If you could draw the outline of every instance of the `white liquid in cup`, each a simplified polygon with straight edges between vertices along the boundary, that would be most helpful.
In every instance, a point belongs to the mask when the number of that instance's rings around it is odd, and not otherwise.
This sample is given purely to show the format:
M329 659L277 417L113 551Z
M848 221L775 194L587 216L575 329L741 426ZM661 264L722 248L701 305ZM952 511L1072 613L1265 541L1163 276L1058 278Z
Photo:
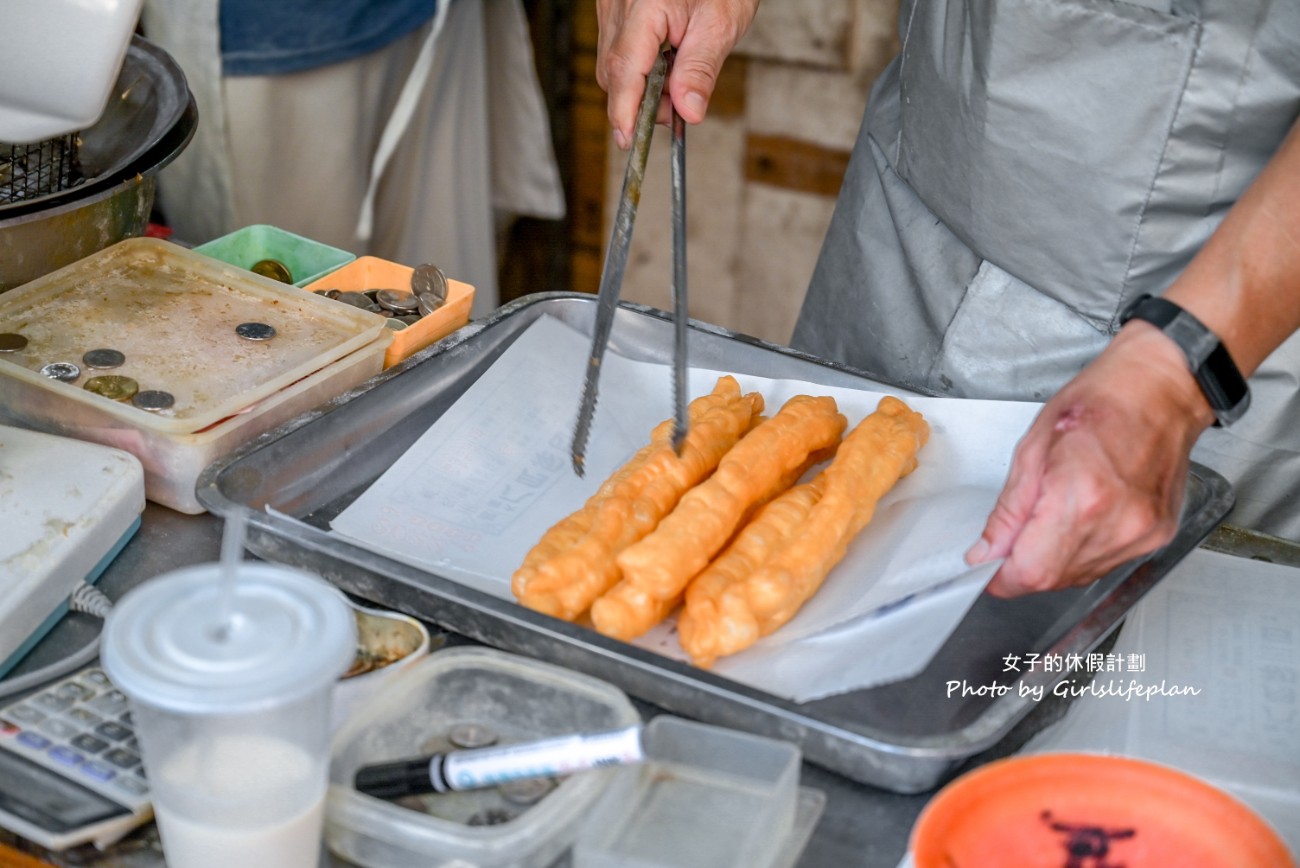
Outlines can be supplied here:
M156 816L168 868L298 868L303 865L312 868L318 865L325 799L323 791L321 797L305 811L278 824L261 827L225 827L210 823L202 823L167 813L165 809L157 810Z
M168 810L163 798L155 807L165 859L170 868L313 868L319 864L326 783L319 766L306 751L294 744L249 733L221 735L186 747L168 759L157 773L151 773L158 791L187 787L211 797L213 809L198 819ZM223 811L222 804L237 806Z

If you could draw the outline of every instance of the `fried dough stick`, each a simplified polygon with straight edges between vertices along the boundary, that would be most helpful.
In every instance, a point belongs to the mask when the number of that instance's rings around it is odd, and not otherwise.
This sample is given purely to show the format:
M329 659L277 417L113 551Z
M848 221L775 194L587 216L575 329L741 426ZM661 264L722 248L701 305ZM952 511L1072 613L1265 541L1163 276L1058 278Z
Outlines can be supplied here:
M644 634L670 614L682 601L683 597L680 593L666 600L657 599L630 581L621 580L594 603L600 610L600 625L596 628L606 635L625 641L630 641ZM749 515L762 508L774 497L781 495L803 476L808 469L831 457L833 450L828 448L810 455L803 464L783 476L750 510ZM698 577L688 587L693 586Z
M837 442L847 423L832 398L799 395L789 400L776 415L756 427L723 458L715 474L686 493L675 508L650 535L624 550L617 559L624 581L635 585L637 595L625 590L602 598L592 604L592 618L599 633L620 638L634 638L651 613L628 603L632 599L653 600L666 605L680 595L691 578L698 574L725 544L746 515L757 503L771 498L795 480L791 476L812 456Z
M670 444L672 421L656 426L650 446L638 452L576 515L560 522L539 542L512 579L512 588L523 605L569 621L579 617L598 596L620 579L614 555L652 531L663 516L668 515L683 494L715 469L724 454L749 430L762 407L762 398L757 392L742 396L738 385L732 377L722 377L711 394L695 400L690 406L691 425L680 458Z
M883 397L876 411L868 416L846 437L830 466L812 484L821 484L823 492L809 508L803 522L792 528L783 525L785 538L772 549L759 567L719 588L717 584L701 586L693 604L690 590L682 630L684 648L699 665L710 665L717 656L738 652L787 622L821 585L832 568L843 558L852 539L870 522L880 499L898 480L917 467L917 453L928 440L929 427L922 416L894 397ZM768 532L755 521L755 533Z
M827 476L822 472L814 480L790 489L762 508L713 562L688 585L685 594L685 607L678 621L680 643L696 666L710 667L717 657L752 645L759 638L758 625L743 594L726 593L732 586L740 584L763 565L773 553L789 542L803 528L809 514L824 492Z

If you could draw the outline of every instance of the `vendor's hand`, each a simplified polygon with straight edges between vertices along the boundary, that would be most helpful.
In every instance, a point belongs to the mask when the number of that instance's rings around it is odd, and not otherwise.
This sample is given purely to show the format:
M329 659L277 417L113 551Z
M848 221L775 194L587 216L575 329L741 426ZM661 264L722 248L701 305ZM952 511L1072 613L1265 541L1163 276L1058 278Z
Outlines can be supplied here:
M1017 447L1006 484L981 536L965 557L972 564L1006 558L987 589L996 596L1011 597L1031 592L1087 584L1124 562L1157 549L1172 540L1177 527L1191 448L1199 435L1214 419L1177 346L1153 326L1137 320L1122 329L1105 351L1047 403Z
M617 144L625 150L631 143L637 110L645 90L646 80L664 43L678 49L666 86L665 102L660 107L659 122L668 122L668 99L687 123L699 123L704 117L724 59L748 28L756 12L759 0L597 0L599 31L596 81L609 94L608 113Z

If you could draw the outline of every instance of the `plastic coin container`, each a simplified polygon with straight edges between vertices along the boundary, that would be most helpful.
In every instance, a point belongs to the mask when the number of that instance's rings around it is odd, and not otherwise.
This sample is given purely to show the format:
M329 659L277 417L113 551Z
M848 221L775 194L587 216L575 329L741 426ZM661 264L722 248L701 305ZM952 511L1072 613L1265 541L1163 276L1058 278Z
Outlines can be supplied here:
M335 735L326 818L326 840L332 851L362 868L406 868L413 865L455 865L478 868L548 868L571 845L579 827L603 795L612 779L611 770L594 770L567 777L535 802L509 797L498 788L421 796L390 802L360 794L351 786L356 770L362 766L452 749L449 737L452 729L470 724L498 735L500 745L562 735L616 729L640 722L636 710L622 692L604 682L543 663L486 648L458 647L437 651L391 680Z
M455 280L448 280L448 296L441 306L397 333L385 355L384 368L391 367L468 323L475 292L474 286ZM364 292L368 290L383 289L409 290L414 268L372 256L363 256L333 272L305 286L308 291L319 292L329 289L336 289L345 292Z
M296 234L268 224L256 224L247 226L193 248L195 252L250 270L262 262L276 263L272 267L263 269L268 277L282 269L287 270L290 280L284 282L301 287L353 261L355 254Z
M28 343L0 359L0 417L27 427L89 440L129 451L144 464L147 498L183 512L203 512L193 490L201 469L243 442L379 373L392 335L380 316L326 300L156 239L129 239L0 295L0 331L21 334ZM80 364L86 352L112 350L122 361L106 373L133 379L141 391L166 391L174 400L165 410L145 409L88 392L83 385L106 372ZM41 372L53 363L79 364L81 373L71 380L54 379ZM239 326L254 322L275 331L269 340L241 338Z

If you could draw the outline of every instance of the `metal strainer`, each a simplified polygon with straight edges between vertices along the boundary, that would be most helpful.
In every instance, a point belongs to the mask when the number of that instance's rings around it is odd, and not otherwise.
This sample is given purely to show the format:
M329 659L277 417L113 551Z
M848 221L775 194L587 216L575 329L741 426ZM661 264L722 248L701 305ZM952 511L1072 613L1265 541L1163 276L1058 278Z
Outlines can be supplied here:
M80 133L72 133L32 144L0 144L0 206L24 201L73 188L85 180L78 156Z

